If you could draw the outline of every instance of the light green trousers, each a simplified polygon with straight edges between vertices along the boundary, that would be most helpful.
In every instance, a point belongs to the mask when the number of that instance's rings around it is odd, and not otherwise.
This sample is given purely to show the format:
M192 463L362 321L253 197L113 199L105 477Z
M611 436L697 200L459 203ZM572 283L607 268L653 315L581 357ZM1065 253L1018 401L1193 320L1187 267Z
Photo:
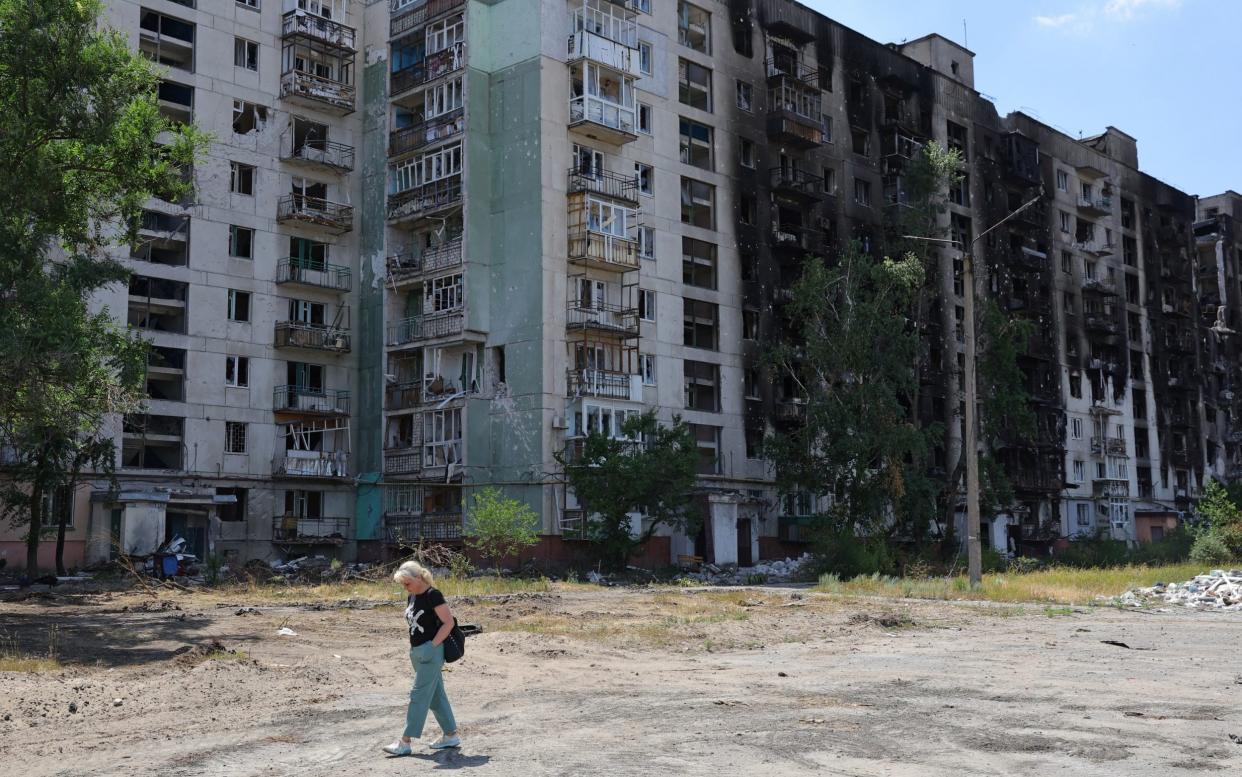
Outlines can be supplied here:
M429 709L444 733L455 732L457 727L450 703L445 692L442 673L444 661L444 645L435 646L429 641L410 649L410 658L415 674L414 684L411 690L404 735L416 739L421 737Z

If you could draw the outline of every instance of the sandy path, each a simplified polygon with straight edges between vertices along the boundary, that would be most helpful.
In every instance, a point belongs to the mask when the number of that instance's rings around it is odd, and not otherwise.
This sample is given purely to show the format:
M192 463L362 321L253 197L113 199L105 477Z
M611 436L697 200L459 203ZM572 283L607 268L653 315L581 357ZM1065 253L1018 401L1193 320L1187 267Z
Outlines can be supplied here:
M475 775L712 775L744 768L748 775L1179 775L1242 772L1242 748L1228 737L1242 734L1242 667L1236 662L1242 619L1189 612L1133 613L1098 608L1052 618L1039 607L1015 609L933 603L846 602L774 589L749 593L751 607L729 602L696 621L696 593L660 594L659 607L688 613L671 628L676 638L654 645L628 636L656 605L648 592L602 590L501 603L461 603L460 612L490 629L469 643L469 658L450 673L447 684L467 742L461 751L390 760L377 750L400 730L409 675L396 608L321 610L262 607L247 615L185 595L174 600L182 609L151 607L135 597L68 604L0 604L0 629L35 647L56 618L62 654L100 662L48 675L0 674L0 773L7 775L332 775L403 775L430 769L465 769ZM252 660L205 660L172 655L177 648L212 641L249 650ZM915 623L902 628L850 621L851 616L895 610ZM590 639L576 639L549 622L580 628ZM518 621L552 634L507 631ZM300 636L276 637L276 628L286 621ZM620 624L602 637L588 630L603 624ZM1105 639L1122 641L1141 651L1102 644Z

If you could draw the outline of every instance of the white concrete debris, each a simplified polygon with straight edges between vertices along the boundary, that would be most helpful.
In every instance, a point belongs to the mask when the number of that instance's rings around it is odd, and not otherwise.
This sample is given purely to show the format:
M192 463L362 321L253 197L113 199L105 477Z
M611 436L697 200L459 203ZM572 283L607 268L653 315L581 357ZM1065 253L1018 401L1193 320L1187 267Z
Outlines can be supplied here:
M787 558L769 562L765 562L749 567L722 567L712 564L704 564L701 571L689 574L690 578L713 585L744 585L748 583L763 582L769 583L788 582L798 579L803 566L811 562L812 558L811 554L807 553L796 559Z
M1147 606L1160 601L1195 609L1242 612L1242 570L1215 570L1183 583L1156 583L1153 587L1133 589L1118 598L1117 602L1124 606Z

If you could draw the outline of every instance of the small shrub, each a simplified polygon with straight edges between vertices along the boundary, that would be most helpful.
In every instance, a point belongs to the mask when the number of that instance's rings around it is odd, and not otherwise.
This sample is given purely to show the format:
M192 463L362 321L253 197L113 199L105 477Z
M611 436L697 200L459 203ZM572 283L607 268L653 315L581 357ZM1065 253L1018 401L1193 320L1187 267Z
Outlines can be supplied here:
M1042 562L1038 559L1030 557L1015 557L1009 561L1006 571L1011 573L1020 574L1025 574L1036 571L1043 566Z
M1227 564L1233 560L1233 555L1223 540L1214 532L1208 532L1196 538L1191 549L1190 560L1196 563L1212 566Z
M766 574L758 573L750 574L745 578L745 585L761 585L766 583L768 578Z
M206 583L213 586L219 583L221 570L223 566L223 558L220 554L212 553L207 556L204 565L204 575Z
M1005 556L992 548L983 546L981 556L981 568L983 573L993 573L1003 571L1007 568L1007 560Z

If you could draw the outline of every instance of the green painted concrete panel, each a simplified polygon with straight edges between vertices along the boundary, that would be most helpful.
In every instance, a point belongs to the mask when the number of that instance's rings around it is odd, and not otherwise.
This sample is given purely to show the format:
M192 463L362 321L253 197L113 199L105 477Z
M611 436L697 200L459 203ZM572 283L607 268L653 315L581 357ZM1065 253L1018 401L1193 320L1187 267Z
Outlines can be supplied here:
M358 349L359 366L354 406L354 417L356 445L353 454L359 484L355 504L356 537L361 540L378 539L382 510L382 490L374 484L381 480L382 458L384 368L384 282L388 108L388 63L382 60L364 66L362 92L364 96L360 158L361 205L357 227L359 231L359 310L355 322L355 345Z

